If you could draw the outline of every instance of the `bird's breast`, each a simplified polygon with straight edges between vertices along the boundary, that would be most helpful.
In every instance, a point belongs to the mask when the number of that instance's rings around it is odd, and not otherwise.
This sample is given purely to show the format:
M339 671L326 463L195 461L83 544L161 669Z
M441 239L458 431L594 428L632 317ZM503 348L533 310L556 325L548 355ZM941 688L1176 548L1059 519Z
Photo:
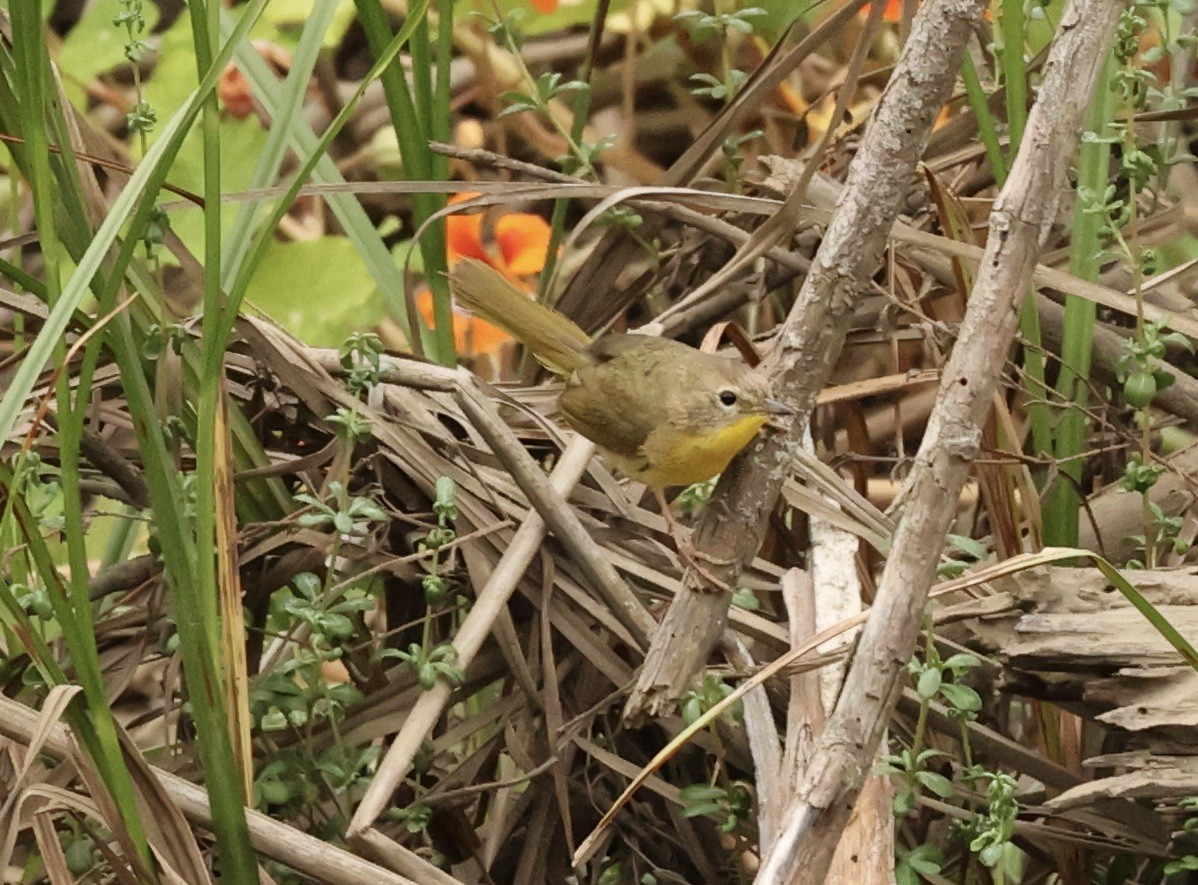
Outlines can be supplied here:
M726 426L706 428L684 428L668 425L660 426L651 433L642 448L646 464L637 478L654 487L686 485L705 481L724 471L734 456L738 453L755 437L767 420L764 415L744 415Z

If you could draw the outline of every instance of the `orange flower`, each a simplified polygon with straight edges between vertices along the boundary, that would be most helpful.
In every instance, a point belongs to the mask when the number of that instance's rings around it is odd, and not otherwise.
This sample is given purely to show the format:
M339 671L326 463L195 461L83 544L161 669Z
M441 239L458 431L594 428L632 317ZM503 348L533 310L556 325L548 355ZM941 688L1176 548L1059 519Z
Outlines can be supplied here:
M221 76L218 83L218 94L221 106L234 118L240 120L246 118L253 110L253 103L252 94L248 83L234 62L229 62Z
M250 85L234 62L230 61L219 79L217 89L220 103L226 112L236 119L244 119L254 111L254 102ZM251 46L273 67L276 73L285 75L290 69L292 61L290 54L280 46L264 40L254 40Z
M537 11L543 14L550 14L556 11L558 6L557 0L530 0Z
M550 239L550 226L541 216L528 213L510 213L500 216L493 225L493 244L483 243L483 214L477 213L468 215L456 214L448 217L446 225L448 262L451 266L459 259L465 257L482 260L523 286L522 277L538 273L544 268ZM473 356L496 353L512 337L495 326L454 306L453 316L455 349L460 356ZM417 296L417 308L426 323L432 326L434 317L432 292L426 289ZM461 193L450 198L450 205L477 197L476 193Z
M894 24L902 22L903 0L879 0L883 3L882 20L885 22ZM864 20L870 15L872 4L880 1L878 0L873 0L860 9L857 14L858 18Z
M901 23L903 11L903 0L883 0L884 4L882 15L882 21L894 24ZM863 7L859 13L859 17L864 18L868 16L869 12L869 7ZM988 7L984 14L984 18L988 21L992 20L992 15L991 11Z

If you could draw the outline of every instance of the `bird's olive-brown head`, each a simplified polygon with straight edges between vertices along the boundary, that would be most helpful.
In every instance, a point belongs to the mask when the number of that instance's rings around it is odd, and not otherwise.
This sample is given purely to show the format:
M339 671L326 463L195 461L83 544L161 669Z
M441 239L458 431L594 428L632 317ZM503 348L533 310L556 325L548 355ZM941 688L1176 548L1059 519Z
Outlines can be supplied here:
M767 379L762 373L743 364L723 357L694 353L691 359L683 362L693 363L683 377L684 389L678 393L679 414L669 416L681 424L696 427L723 427L734 425L747 418L761 419L758 428L774 418L789 415L792 411L771 397Z

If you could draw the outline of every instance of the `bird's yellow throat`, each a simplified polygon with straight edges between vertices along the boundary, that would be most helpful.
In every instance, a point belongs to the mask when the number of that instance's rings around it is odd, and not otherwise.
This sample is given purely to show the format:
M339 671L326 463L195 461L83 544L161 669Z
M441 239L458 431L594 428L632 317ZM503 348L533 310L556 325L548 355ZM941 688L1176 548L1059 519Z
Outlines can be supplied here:
M746 414L721 427L662 428L651 434L643 447L650 466L634 473L634 478L658 488L702 482L724 471L734 456L750 442L767 422L767 416L758 414Z

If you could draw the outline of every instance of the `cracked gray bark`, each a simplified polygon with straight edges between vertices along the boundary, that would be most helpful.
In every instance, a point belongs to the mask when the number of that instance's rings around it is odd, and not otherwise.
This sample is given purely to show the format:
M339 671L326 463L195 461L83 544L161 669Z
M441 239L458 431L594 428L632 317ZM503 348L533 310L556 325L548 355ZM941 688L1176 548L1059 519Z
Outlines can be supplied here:
M787 812L785 828L761 867L757 883L783 883L801 871L802 881L821 882L898 697L901 675L913 649L940 550L980 440L980 427L991 404L1017 325L1018 308L1060 207L1061 194L1094 88L1122 5L1111 0L1075 0L1066 8L1046 66L1040 90L1009 178L992 210L987 244L957 343L943 373L939 395L904 495L904 513L838 703Z

